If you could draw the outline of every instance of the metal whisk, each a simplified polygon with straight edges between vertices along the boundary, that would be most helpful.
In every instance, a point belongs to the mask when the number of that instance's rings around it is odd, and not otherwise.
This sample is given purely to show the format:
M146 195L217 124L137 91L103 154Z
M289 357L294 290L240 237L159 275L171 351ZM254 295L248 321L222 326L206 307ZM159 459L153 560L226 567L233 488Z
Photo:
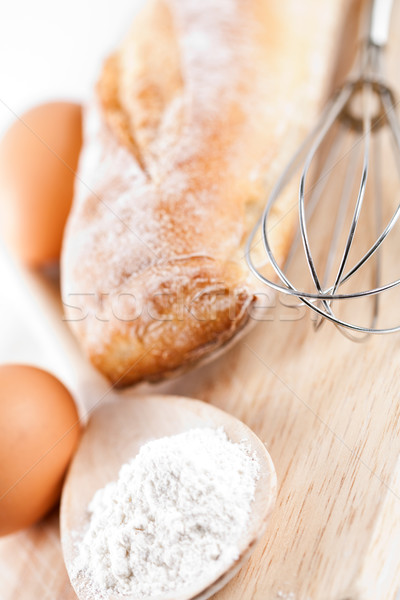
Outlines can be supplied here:
M395 199L397 188L392 186L388 203L383 201L383 171L389 165L389 155L400 173L400 129L396 114L396 102L393 93L383 78L382 57L388 38L392 0L376 0L371 3L368 32L363 42L353 74L335 94L326 107L318 123L285 169L269 198L263 214L248 240L246 254L248 265L256 277L276 290L295 297L316 312L315 325L317 329L326 318L350 338L358 340L366 334L400 331L400 325L379 327L380 297L400 284L400 279L388 274L389 269L383 264L383 258L388 255L393 265L393 253L400 250L383 249L400 216L399 198ZM290 194L298 208L298 227L285 266L278 265L271 239L271 224L276 225L276 207L283 194ZM270 263L279 279L275 281L256 264L254 249L257 244L256 237L259 233ZM368 324L357 322L363 313L357 302L369 298ZM353 309L353 319L337 314L346 303L345 316ZM312 223L316 221L319 225L314 233ZM326 214L318 219L322 206ZM293 278L301 279L301 286L297 285ZM400 236L392 234L396 243ZM332 193L339 186L341 191Z

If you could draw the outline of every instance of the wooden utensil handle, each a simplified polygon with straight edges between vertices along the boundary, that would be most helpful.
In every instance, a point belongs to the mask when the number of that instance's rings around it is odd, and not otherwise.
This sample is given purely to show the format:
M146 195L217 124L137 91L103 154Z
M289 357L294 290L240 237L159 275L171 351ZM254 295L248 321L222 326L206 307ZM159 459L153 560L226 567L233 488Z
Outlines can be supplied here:
M87 412L100 398L106 394L110 386L106 380L94 369L83 354L63 318L63 312L60 298L51 284L41 273L26 268L8 253L4 246L0 243L0 271L2 275L4 287L4 292L12 298L13 305L17 308L22 319L27 325L27 329L46 353L46 367L62 380L76 398L81 416L84 417Z

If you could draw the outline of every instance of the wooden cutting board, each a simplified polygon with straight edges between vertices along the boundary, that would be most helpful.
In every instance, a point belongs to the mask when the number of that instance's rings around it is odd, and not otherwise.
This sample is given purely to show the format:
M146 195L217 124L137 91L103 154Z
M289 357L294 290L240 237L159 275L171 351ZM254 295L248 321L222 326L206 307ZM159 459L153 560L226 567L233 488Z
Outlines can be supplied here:
M161 386L142 385L135 390L140 394L155 390L197 397L226 410L248 424L265 443L276 465L279 487L277 505L264 539L250 561L230 584L215 597L221 600L394 600L400 584L400 405L397 367L400 363L400 336L374 337L362 345L351 343L329 325L314 334L310 313L301 308L296 314L297 320L287 320L293 314L277 300L277 308L231 351L213 363ZM75 596L64 568L60 545L57 509L46 520L28 530L0 540L0 599L5 600L74 600Z

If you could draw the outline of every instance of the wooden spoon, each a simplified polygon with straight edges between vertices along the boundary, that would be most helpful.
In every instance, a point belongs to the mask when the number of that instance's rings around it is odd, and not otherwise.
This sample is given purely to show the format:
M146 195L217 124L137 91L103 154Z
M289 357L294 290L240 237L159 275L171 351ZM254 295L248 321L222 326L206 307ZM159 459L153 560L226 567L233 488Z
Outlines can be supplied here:
M258 458L260 470L247 531L239 545L239 558L210 580L197 581L179 595L169 595L156 600L204 600L214 594L232 578L252 552L265 531L267 520L275 502L276 492L276 475L272 461L262 442L250 429L237 419L215 407L200 401L182 397L162 395L136 395L132 389L117 393L102 376L90 365L81 352L62 317L59 301L42 277L25 269L10 258L0 245L0 262L10 287L14 287L14 296L32 329L52 359L52 370L63 379L78 401L81 419L90 418L65 482L61 503L61 538L65 562L69 575L77 554L76 541L88 525L87 507L96 490L117 479L120 467L136 455L143 444L150 440L200 427L223 427L229 439L236 442L246 439ZM80 600L93 600L89 581L83 581L84 591L78 594ZM114 595L109 595L106 600L120 600ZM122 600L137 600L126 596Z
M195 582L178 596L169 594L159 600L207 599L225 585L236 573L254 549L265 530L268 518L275 502L276 492L276 477L272 460L259 438L243 423L223 411L201 401L175 396L156 395L136 397L132 392L114 393L117 398L94 411L72 464L63 490L61 506L61 538L65 562L73 585L78 583L71 578L72 565L77 556L76 540L80 538L89 524L87 507L96 490L117 479L120 466L136 455L143 444L150 440L168 435L173 435L198 427L223 427L229 439L235 442L245 439L256 454L260 467L260 477L257 484L247 531L239 545L239 558L225 571L210 579ZM79 600L93 599L93 594L90 590L90 580L79 579ZM106 600L128 599L110 593ZM137 599L129 596L129 600Z

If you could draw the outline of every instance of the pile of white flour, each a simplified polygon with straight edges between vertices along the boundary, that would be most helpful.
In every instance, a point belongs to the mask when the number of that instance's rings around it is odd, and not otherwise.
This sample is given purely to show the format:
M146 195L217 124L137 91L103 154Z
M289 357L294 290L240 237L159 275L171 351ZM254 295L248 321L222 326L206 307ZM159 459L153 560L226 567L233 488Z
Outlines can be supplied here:
M121 468L118 479L96 492L89 506L90 525L79 545L79 554L73 566L72 579L77 589L90 580L93 597L105 598L112 592L141 599L182 590L205 576L209 581L231 565L238 556L238 545L246 529L259 473L258 461L244 441L239 444L229 441L223 429L198 428L174 436L162 438L145 444L135 458Z

